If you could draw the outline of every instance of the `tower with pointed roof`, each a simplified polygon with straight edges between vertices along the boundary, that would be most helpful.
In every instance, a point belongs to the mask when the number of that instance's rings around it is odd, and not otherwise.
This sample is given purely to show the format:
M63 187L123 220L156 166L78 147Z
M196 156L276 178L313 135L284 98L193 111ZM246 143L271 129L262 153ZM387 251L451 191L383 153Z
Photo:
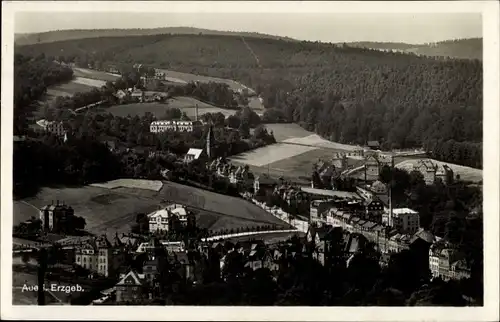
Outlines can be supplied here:
M210 122L208 131L206 139L206 153L208 157L209 160L211 160L215 158L215 151L214 147L215 143L215 139L213 131L213 124L214 123Z

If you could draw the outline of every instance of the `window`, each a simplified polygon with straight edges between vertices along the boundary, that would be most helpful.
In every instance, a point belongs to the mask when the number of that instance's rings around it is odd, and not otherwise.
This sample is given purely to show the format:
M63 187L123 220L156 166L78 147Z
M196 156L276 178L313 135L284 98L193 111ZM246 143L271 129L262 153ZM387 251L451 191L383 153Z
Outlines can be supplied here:
M83 262L86 263L86 257L83 257Z

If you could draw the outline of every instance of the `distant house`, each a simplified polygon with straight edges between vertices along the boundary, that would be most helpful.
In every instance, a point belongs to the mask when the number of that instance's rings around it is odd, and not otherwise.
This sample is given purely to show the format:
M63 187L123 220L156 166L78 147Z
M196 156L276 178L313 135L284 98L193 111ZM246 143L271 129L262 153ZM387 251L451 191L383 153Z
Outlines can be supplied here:
M369 155L369 156L365 158L365 169L366 179L369 180L377 180L379 176L381 168L383 166L377 156L373 155Z
M420 172L423 176L424 180L427 185L431 185L435 182L437 169L438 167L430 160L419 160L415 168L414 169Z
M380 143L377 141L369 141L368 140L367 145L370 149L376 150L379 150L380 148Z
M465 258L464 254L450 247L445 242L439 242L431 245L429 252L429 267L433 277L439 277L445 280L455 279L470 278L470 269L464 259Z
M74 216L74 211L72 207L59 202L58 199L56 204L47 205L42 207L39 212L39 218L42 223L42 229L46 231L60 232L72 227L68 227L73 220Z
M113 95L119 99L125 99L128 95L125 91L121 90L119 90Z
M387 225L395 228L399 232L404 233L408 233L412 234L418 231L420 227L420 219L419 214L417 211L407 208L396 208L392 210L392 218L390 212L385 212L382 216L382 222Z
M145 93L143 91L139 90L134 90L130 95L132 99L133 99L139 102L143 102L145 99Z
M203 150L201 149L190 148L184 157L184 162L187 163L197 160L202 156L203 152Z
M167 131L190 132L191 132L196 128L201 126L201 122L195 121L191 121L169 120L161 120L159 121L153 121L150 125L150 132L155 133L159 133Z
M434 179L438 179L441 180L443 184L448 185L453 183L454 179L454 172L448 165L444 164L441 166L439 166L437 170L435 176L437 177Z
M45 131L59 136L63 136L66 132L64 126L62 122L50 121L44 120L46 119L42 119L38 121L35 123Z
M113 245L107 238L105 234L88 240L84 243L78 246L75 251L76 258L75 259L76 264L91 271L95 271L100 275L108 277L112 277L116 275L119 268L124 261L124 254L121 247L123 246L119 240L115 240Z

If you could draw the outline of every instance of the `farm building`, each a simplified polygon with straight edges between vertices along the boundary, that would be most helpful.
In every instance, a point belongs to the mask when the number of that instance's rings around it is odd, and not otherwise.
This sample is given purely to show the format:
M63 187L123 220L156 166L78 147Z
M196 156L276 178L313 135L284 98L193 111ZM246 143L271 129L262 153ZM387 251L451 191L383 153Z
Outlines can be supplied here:
M150 125L150 132L155 133L159 133L169 131L187 132L191 132L197 127L201 126L201 122L195 121L189 121L167 120L161 120L159 121L153 121Z
M377 141L368 141L367 143L367 147L369 147L371 149L375 150L379 150L380 148L380 143Z

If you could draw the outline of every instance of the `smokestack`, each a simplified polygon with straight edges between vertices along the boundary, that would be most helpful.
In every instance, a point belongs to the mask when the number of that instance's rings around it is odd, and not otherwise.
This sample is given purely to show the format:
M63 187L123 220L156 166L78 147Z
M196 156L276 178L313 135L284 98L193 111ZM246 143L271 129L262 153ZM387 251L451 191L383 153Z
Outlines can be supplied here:
M393 217L393 213L392 196L392 187L394 175L393 176L394 170L394 158L395 157L391 156L391 179L389 187L389 214L388 225L391 226L393 225L392 221Z
M195 107L195 121L198 121L198 104L196 104Z

